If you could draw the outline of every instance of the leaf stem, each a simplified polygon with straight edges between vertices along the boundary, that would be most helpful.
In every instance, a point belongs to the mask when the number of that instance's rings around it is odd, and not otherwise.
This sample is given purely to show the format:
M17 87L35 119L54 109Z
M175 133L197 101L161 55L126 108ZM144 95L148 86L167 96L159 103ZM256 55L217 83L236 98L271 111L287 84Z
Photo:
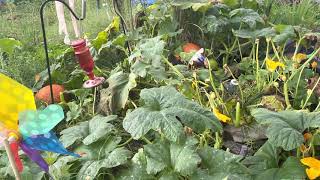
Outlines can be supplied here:
M309 94L308 95L306 100L302 108L303 109L304 109L308 102L315 89L318 85L320 81L320 77L319 77L316 83L312 89L311 93Z
M240 104L241 103L237 102L236 107L236 114L235 127L240 127L241 112L241 109Z
M95 86L93 90L94 92L93 102L92 113L94 117L95 114L95 109L96 99L97 89Z
M287 105L286 109L290 109L291 108L290 99L289 101L288 87L288 82L286 82L288 81L284 82L283 89L285 97L286 107Z
M164 58L165 63L169 65L176 74L182 79L184 79L185 78L183 74L175 67L174 67L172 63L170 62L169 61L167 58L162 55L163 60Z
M141 139L148 144L154 144L144 136L142 136Z
M121 147L126 145L132 141L133 139L131 136L127 141L117 146L117 147Z

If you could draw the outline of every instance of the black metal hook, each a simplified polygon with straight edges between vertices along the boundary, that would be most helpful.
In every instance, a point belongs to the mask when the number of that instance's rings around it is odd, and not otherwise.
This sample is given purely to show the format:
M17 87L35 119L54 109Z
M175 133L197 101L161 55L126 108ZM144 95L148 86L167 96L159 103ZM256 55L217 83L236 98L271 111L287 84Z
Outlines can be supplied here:
M85 19L86 13L86 0L82 0L82 16L80 17L78 17L68 4L63 0L48 0L44 2L43 2L40 8L41 27L42 28L43 40L45 53L47 66L48 74L49 79L50 87L51 103L53 104L54 102L54 98L52 84L52 79L51 75L50 62L49 58L47 41L45 28L44 19L44 9L47 4L48 3L57 1L65 5L71 13L78 21L83 20Z

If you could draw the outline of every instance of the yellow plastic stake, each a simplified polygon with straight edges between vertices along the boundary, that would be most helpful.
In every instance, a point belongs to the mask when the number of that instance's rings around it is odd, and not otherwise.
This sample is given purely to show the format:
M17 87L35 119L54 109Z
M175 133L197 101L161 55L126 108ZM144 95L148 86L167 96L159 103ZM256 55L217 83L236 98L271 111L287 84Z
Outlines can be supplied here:
M0 124L3 126L0 126L0 133L4 128L10 131L18 131L18 121L19 113L26 110L36 110L36 107L34 97L32 90L26 87L14 80L8 77L1 73L0 74Z

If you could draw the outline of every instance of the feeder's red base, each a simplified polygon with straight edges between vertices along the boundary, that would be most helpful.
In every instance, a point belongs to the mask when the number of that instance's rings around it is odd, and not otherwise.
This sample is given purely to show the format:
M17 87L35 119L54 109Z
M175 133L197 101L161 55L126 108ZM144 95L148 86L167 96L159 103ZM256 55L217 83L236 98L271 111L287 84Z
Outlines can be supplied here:
M102 77L98 77L94 76L93 70L94 68L94 63L93 58L90 52L88 47L86 46L86 42L84 39L80 39L72 42L72 47L74 48L75 54L76 57L79 63L81 68L85 71L90 80L87 80L83 85L84 88L92 88L101 85L105 80L106 79Z
M98 86L102 84L104 84L102 83L106 80L105 79L104 77L94 77L94 78L92 81L91 79L86 81L83 85L84 88L93 88Z

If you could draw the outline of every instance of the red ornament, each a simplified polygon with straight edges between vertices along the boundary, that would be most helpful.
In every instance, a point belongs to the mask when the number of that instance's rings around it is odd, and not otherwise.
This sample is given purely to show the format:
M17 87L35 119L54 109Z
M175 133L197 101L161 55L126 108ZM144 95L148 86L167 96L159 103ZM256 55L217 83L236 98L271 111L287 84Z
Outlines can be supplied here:
M83 39L78 39L80 40L73 41L71 44L75 52L75 55L80 65L81 69L83 69L86 73L89 78L83 85L84 88L92 88L102 84L105 80L105 78L103 77L97 77L95 76L93 71L94 69L94 63L93 58L90 52L88 47L86 45L86 41Z

